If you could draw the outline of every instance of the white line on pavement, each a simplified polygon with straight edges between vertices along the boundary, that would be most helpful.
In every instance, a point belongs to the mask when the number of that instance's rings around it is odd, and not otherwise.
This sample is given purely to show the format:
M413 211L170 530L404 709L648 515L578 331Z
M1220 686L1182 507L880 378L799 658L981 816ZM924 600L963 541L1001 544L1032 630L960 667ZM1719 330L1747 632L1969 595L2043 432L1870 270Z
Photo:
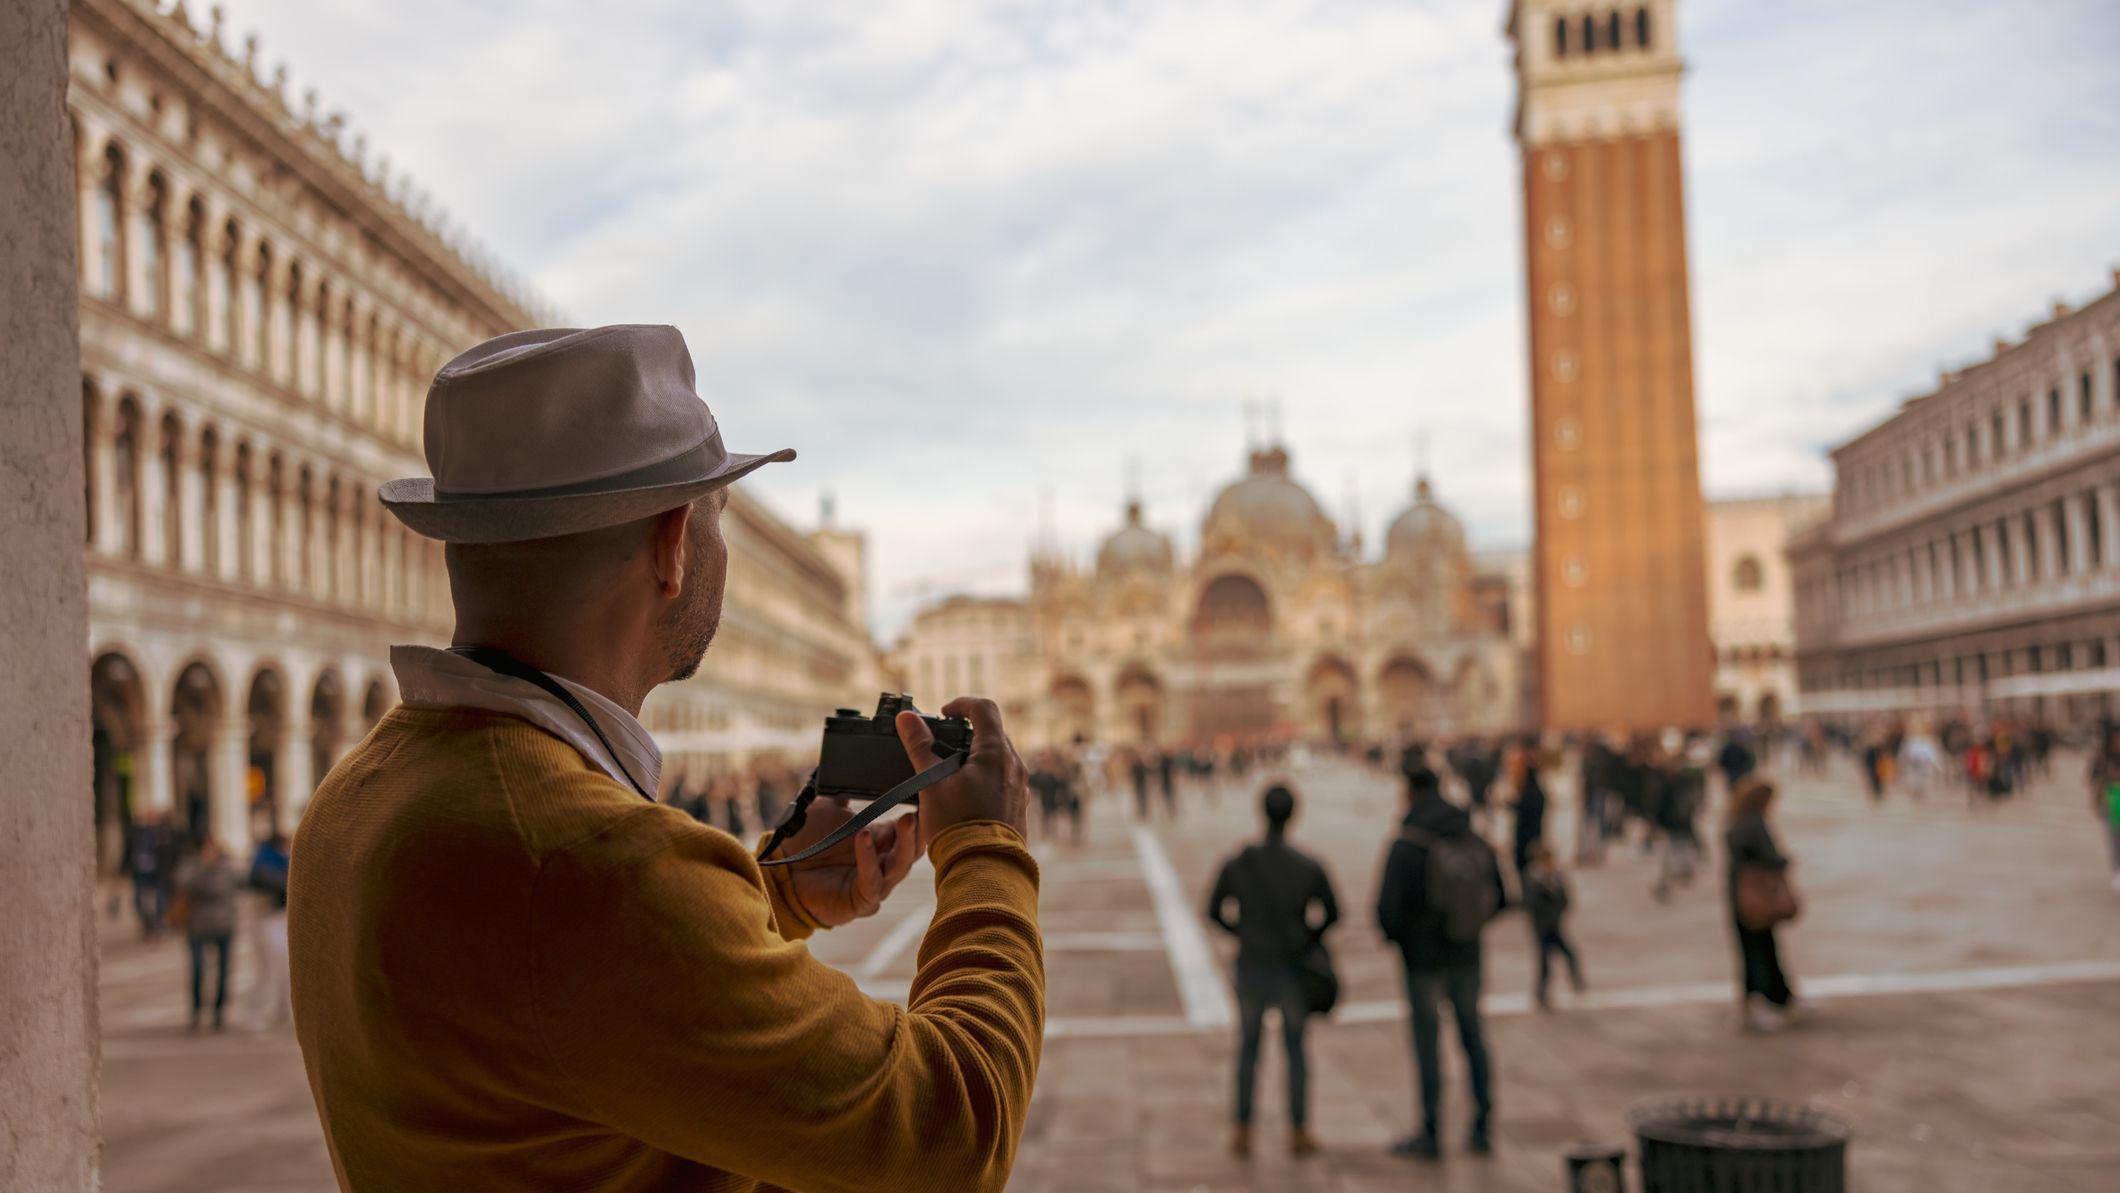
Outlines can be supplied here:
M1070 951L1093 952L1161 952L1164 946L1161 934L1152 932L1103 931L1049 932L1042 937L1045 953Z
M930 924L934 909L933 903L924 903L910 909L851 971L858 980L875 978L891 965L898 955L921 938Z
M1802 992L1822 999L1917 993L1993 990L2120 979L2120 961L2089 961L1927 972L1831 975L1800 980ZM1736 1001L1731 982L1695 982L1593 991L1565 1004L1570 1011L1660 1008ZM1049 1038L1099 1038L1190 1034L1204 1028L1179 1017L1120 1016L1050 1019L1046 1033ZM1405 1018L1405 1002L1396 999L1343 1004L1331 1018L1338 1023L1390 1022ZM1484 996L1481 1009L1489 1016L1521 1016L1532 1011L1527 993Z
M1145 826L1135 826L1131 830L1144 881L1149 889L1185 1013L1185 1022L1194 1029L1224 1028L1234 1021L1234 1013L1229 994L1182 884L1157 836Z

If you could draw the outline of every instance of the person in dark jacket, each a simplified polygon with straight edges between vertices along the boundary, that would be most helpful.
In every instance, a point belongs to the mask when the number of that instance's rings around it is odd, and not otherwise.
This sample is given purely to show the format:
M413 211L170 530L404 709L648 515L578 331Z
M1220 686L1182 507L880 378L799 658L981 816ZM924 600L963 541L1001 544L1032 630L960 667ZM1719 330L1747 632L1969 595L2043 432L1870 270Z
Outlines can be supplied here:
M1749 866L1785 872L1790 862L1779 849L1766 819L1776 789L1758 777L1743 781L1733 794L1725 828L1729 907L1740 957L1743 1028L1753 1032L1778 1031L1792 1014L1809 1006L1796 996L1779 961L1778 948L1773 929L1755 930L1745 926L1738 914L1738 892L1741 872Z
M1547 802L1540 776L1538 758L1533 748L1524 748L1517 754L1521 776L1518 780L1516 798L1511 806L1514 813L1514 842L1513 857L1520 889L1524 881L1532 853L1544 839Z
M1299 1157L1315 1153L1319 1147L1307 1129L1307 1071L1303 1033L1308 1011L1300 977L1304 961L1339 917L1337 902L1327 871L1318 861L1287 843L1286 830L1295 810L1295 796L1287 787L1276 785L1265 791L1261 806L1267 826L1263 841L1245 847L1223 864L1208 900L1207 917L1239 941L1234 983L1241 1017L1236 1079L1234 1153L1247 1156L1250 1152L1256 1067L1265 1013L1270 1007L1279 1011L1287 1058L1288 1108L1292 1125L1291 1152ZM1237 904L1237 919L1227 917L1231 899ZM1315 904L1319 918L1310 917Z
M1429 901L1428 865L1435 842L1476 838L1468 814L1443 799L1435 772L1416 764L1405 768L1409 807L1387 857L1377 902L1377 920L1386 938L1399 946L1404 967L1421 1102L1422 1130L1392 1145L1392 1154L1423 1159L1437 1159L1441 1082L1438 1042L1441 1003L1449 1002L1467 1062L1476 1112L1468 1146L1476 1155L1490 1153L1492 1102L1489 1062L1479 1009L1482 955L1480 938L1454 939L1446 928L1445 910ZM1493 854L1480 842L1492 883L1492 910L1506 901L1501 872Z
M1566 963L1573 988L1580 995L1585 985L1577 954L1565 935L1564 918L1571 899L1566 877L1560 870L1552 850L1542 841L1532 855L1531 864L1522 881L1522 899L1533 931L1538 958L1535 1000L1541 1010L1550 1009L1548 986L1551 958L1557 952Z
M212 1003L212 1029L223 1030L229 971L230 949L237 916L236 901L240 880L233 863L217 841L210 837L201 842L195 855L177 868L176 887L186 900L187 916L185 925L190 957L190 1009L189 1030L197 1032L205 1005L203 985L208 949L215 952L215 988Z

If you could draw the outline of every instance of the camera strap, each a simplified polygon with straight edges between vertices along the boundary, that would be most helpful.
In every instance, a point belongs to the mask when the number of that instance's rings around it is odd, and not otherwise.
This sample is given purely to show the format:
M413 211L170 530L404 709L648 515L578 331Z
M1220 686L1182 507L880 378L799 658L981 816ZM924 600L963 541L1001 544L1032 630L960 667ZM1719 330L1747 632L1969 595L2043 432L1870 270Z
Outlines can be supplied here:
M760 866L781 866L802 862L833 848L927 788L957 772L965 762L967 751L958 751L945 755L935 764L907 778L873 800L823 838L790 857L766 860L769 855L803 826L809 804L816 798L814 775L776 827L760 858Z
M575 696L549 674L522 661L497 648L478 646L457 646L448 648L450 653L456 654L497 673L531 683L554 697L576 714L590 730L630 786L646 800L657 802L630 773L619 754L594 718Z

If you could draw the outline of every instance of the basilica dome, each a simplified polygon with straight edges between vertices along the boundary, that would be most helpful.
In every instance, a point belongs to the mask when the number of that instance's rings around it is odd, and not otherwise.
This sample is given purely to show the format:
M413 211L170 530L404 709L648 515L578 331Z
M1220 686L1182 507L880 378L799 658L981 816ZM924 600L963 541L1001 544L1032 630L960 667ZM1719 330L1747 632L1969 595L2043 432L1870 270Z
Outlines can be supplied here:
M1097 554L1097 570L1100 577L1111 578L1133 575L1166 576L1173 568L1174 552L1167 537L1149 528L1143 523L1141 504L1137 501L1128 501L1125 525L1105 539Z
M1424 476L1416 484L1414 503L1393 521L1386 532L1385 557L1387 561L1413 563L1429 560L1440 561L1463 557L1466 553L1466 535L1458 520L1434 499L1429 481Z
M1289 453L1279 446L1251 452L1248 475L1225 487L1212 502L1203 527L1203 542L1209 550L1266 550L1304 558L1333 551L1336 529L1307 490L1289 476Z

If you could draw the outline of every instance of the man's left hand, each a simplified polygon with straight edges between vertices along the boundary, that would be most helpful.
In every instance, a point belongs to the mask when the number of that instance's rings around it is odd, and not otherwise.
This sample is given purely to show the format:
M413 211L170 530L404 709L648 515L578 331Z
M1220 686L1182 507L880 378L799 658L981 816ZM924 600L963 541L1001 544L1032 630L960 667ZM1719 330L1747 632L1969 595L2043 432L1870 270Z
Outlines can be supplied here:
M923 853L918 812L909 812L893 819L877 821L824 853L791 867L790 883L803 911L823 926L834 927L874 914ZM844 800L820 797L808 809L803 828L782 845L785 855L796 854L852 818L853 812Z

